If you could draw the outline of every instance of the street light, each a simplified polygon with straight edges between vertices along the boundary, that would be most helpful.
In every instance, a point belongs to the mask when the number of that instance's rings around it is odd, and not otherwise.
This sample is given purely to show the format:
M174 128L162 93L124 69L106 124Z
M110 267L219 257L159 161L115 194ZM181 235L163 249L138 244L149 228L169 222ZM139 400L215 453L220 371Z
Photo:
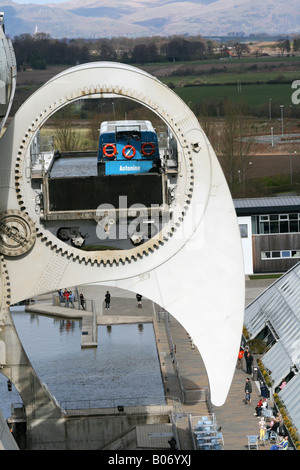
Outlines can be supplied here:
M292 154L290 150L290 184L292 185L293 181L293 177L292 162ZM294 155L295 154L298 152L294 151Z
M271 106L272 98L269 98L269 119L271 122Z
M284 105L280 105L281 111L281 121L282 133L282 137L283 135L283 113Z
M271 127L271 142L273 148L274 146L274 138L273 131L273 127Z

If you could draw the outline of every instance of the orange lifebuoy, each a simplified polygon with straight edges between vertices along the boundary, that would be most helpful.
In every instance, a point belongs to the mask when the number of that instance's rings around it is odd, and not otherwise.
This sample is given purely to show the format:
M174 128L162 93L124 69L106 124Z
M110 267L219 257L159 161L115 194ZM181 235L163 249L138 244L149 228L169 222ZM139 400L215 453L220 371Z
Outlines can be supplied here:
M132 159L135 155L136 154L136 150L134 146L130 145L125 145L122 151L123 156L128 159Z
M103 151L104 156L109 157L107 158L112 158L116 155L117 151L117 149L115 145L111 143L109 143L105 145L104 144Z
M155 147L153 143L149 142L147 143L143 143L141 149L142 154L146 156L150 156L153 155L154 151L155 151ZM150 150L147 151L146 149L148 148L148 150L150 146Z

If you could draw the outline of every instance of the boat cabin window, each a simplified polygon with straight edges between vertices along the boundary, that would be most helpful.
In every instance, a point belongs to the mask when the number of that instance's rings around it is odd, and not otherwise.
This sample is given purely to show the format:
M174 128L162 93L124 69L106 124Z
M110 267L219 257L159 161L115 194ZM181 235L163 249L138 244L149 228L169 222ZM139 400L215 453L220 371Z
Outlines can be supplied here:
M116 140L141 140L141 133L140 126L116 126Z

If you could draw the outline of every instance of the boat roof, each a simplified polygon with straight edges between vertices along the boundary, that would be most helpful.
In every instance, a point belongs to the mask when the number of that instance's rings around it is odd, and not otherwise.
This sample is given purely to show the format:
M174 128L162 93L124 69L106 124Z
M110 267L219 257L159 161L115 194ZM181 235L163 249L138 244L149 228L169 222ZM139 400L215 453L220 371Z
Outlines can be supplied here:
M141 131L147 131L154 132L154 129L150 121L146 120L116 120L114 121L105 121L101 123L100 130L100 134L110 132L115 132L121 128L123 128L119 130L133 130L133 129Z

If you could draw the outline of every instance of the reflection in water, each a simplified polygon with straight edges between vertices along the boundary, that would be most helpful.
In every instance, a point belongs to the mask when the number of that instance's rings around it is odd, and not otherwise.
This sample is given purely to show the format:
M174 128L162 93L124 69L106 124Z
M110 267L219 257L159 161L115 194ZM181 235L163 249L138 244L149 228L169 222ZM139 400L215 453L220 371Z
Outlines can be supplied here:
M81 349L81 321L54 318L15 311L13 317L18 333L28 356L42 383L45 383L58 402L67 406L72 406L75 401L78 407L86 407L85 400L91 401L95 400L103 406L112 406L107 400L124 399L128 397L157 397L161 397L160 403L164 403L164 395L152 323L141 324L98 326L98 348ZM21 403L20 397L14 388L12 392L7 392L7 379L0 374L0 407L6 418L10 416L10 403ZM138 402L140 404L152 403L150 399Z

